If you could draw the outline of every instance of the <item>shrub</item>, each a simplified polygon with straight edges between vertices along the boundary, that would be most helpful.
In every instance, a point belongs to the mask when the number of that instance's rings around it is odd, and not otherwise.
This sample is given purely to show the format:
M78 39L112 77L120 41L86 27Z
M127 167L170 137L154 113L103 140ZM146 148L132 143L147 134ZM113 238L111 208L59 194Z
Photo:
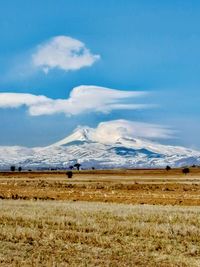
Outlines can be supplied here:
M72 178L73 174L73 172L71 171L69 171L65 174L69 177L67 178Z
M171 170L171 167L167 165L166 168L167 171Z
M22 171L22 167L20 167L22 166L18 167L18 171L21 172Z
M183 168L182 172L186 175L187 174L191 171L190 170L189 168Z
M14 165L10 167L10 169L13 173L15 171L16 167Z

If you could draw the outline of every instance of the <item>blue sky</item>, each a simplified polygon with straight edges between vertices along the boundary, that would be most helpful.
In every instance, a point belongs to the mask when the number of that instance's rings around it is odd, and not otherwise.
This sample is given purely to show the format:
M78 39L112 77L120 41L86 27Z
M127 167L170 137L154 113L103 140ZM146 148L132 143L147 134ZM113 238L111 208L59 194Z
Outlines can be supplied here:
M198 149L200 149L200 107L199 103L200 95L200 60L200 30L199 26L200 10L200 1L151 1L113 0L103 1L74 0L44 1L18 0L16 5L13 0L0 2L0 30L1 34L0 51L0 93L14 93L21 94L42 95L52 99L68 99L72 89L81 85L93 85L125 91L141 91L150 92L147 96L131 101L148 105L158 105L154 108L134 109L117 109L104 113L96 111L82 112L68 116L63 113L56 113L48 115L31 116L24 105L17 108L0 108L1 125L0 138L0 145L24 145L28 146L47 145L64 137L80 124L95 127L102 121L122 119L158 124L169 126L176 131L174 138L163 140L163 143L183 145ZM101 57L89 66L67 71L61 68L52 68L46 73L40 68L33 70L29 62L33 55L38 53L38 46L45 46L57 36L67 36L75 40L81 41L90 52L92 56L98 55Z

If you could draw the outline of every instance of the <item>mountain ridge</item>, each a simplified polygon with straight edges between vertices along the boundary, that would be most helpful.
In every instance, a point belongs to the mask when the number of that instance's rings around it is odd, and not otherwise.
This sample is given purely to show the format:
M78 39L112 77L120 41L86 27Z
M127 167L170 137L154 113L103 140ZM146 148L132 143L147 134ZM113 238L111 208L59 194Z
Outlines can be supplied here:
M80 162L83 168L91 168L93 167L102 169L105 168L148 168L164 167L167 165L174 167L179 167L187 165L200 164L200 152L185 147L164 145L142 138L135 138L125 134L116 134L115 138L112 138L112 134L107 136L107 139L103 136L97 134L93 128L87 127L78 127L72 134L61 140L47 147L39 147L31 148L16 146L12 147L6 146L0 146L0 165L1 169L5 169L12 165L22 166L24 168L40 169L45 168L57 168L64 169L71 165Z

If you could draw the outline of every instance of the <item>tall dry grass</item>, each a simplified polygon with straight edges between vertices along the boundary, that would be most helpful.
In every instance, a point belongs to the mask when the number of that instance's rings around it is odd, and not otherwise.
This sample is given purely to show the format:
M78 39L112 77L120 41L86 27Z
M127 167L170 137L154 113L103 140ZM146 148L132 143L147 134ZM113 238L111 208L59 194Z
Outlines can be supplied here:
M0 266L4 267L15 266L109 266L157 266L161 267L168 266L200 266L200 208L196 207L183 207L131 205L101 203L79 202L39 201L7 200L0 200Z

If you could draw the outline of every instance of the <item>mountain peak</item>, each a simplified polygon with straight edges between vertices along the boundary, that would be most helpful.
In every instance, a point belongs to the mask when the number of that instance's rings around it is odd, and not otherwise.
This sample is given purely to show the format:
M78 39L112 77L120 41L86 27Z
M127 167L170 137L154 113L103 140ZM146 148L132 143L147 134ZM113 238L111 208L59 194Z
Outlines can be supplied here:
M81 141L82 142L88 142L92 141L91 138L91 136L92 128L88 127L78 127L72 134L61 140L57 142L50 146L64 146L73 142Z

